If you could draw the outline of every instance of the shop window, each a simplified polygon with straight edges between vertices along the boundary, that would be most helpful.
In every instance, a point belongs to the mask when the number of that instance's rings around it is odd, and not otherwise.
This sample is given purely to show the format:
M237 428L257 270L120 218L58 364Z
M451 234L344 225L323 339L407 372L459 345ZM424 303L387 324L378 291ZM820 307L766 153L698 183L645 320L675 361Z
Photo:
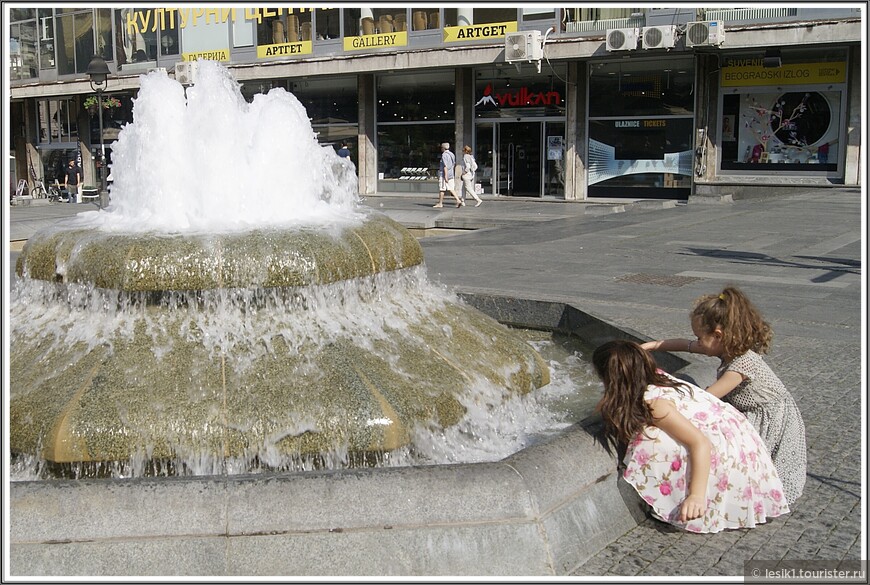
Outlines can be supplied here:
M127 8L114 10L115 30L115 56L119 69L142 70L156 66L159 57L179 55L181 48L179 33L181 18L180 9L165 9L161 12L154 9L140 9Z
M693 111L694 97L694 71L691 59L674 59L666 62L654 63L647 62L627 63L594 63L590 65L591 69L589 101L589 112L592 117L633 115L638 116L680 115L689 114Z
M114 60L114 44L112 34L111 9L97 9L95 12L95 27L97 40L96 53L109 63Z
M323 9L317 8L315 13L316 39L323 40L340 38L340 9L336 8L327 8Z
M434 180L441 142L450 142L454 152L453 138L455 133L454 74L450 72L381 75L377 77L376 98L378 164L379 178L414 182Z
M443 26L463 26L507 22L516 22L518 19L518 12L516 8L448 8L444 10L444 22ZM546 9L550 12L551 18L554 13L552 9Z
M56 65L55 54L54 18L52 9L38 9L38 19L37 24L39 31L39 61L41 70L47 70L54 69Z
M181 34L183 53L220 53L224 58L212 55L208 59L229 61L229 31L230 19L222 21L218 18L211 19L205 18L200 18L194 27L190 22L182 29Z
M10 8L9 13L10 21L13 22L28 20L36 18L35 9L29 8Z
M288 90L300 101L305 108L308 116L314 125L351 125L354 130L353 135L356 136L356 126L358 118L358 91L356 75L344 77L331 77L327 79L296 79L289 82Z
M277 14L271 14L260 21L257 25L257 44L260 46L312 40L312 9L292 9L276 9Z
M377 34L407 31L407 10L400 8L353 8L344 10L344 35L348 37Z
M39 131L38 144L43 145L75 142L78 138L77 112L71 99L48 99L37 101L37 127Z
M66 13L56 19L55 25L58 71L59 76L86 72L89 63L94 54L95 47L93 11L89 9L85 12L75 13Z
M643 189L643 197L686 198L690 189L693 159L692 138L692 117L637 118L632 115L617 119L589 120L589 158L588 183L590 196L625 197L637 197L635 188Z
M36 19L10 25L10 31L9 58L11 79L30 79L38 76L37 35Z
M455 132L454 123L450 123L389 125L379 124L377 134L379 179L390 179L406 182L409 186L413 183L437 181L437 171L440 158L440 142L451 142L451 150L456 155L456 148L452 141Z
M551 20L555 19L555 8L538 7L533 8L521 8L523 22L531 22L543 20Z
M442 25L441 20L441 11L436 8L415 8L411 9L411 24L409 28L412 31L419 31L439 29L443 26L449 26L446 24Z
M378 77L377 98L377 114L378 122L428 122L440 120L453 120L455 115L455 105L454 74L451 72L425 73L406 75L383 75Z
M748 91L723 96L723 104L721 126L721 169L728 170L769 171L801 170L812 171L836 171L839 154L840 119L842 91L817 91L794 88L789 91L779 90Z

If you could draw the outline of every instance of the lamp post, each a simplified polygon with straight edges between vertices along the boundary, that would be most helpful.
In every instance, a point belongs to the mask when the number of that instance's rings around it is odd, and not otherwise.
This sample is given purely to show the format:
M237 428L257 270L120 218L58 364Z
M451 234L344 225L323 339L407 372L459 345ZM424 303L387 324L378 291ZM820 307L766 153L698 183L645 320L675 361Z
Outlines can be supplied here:
M91 60L88 66L87 71L92 89L97 93L99 124L100 148L100 208L106 206L108 197L106 190L106 163L105 148L103 132L103 109L102 94L107 84L107 79L110 71L104 59L96 54Z

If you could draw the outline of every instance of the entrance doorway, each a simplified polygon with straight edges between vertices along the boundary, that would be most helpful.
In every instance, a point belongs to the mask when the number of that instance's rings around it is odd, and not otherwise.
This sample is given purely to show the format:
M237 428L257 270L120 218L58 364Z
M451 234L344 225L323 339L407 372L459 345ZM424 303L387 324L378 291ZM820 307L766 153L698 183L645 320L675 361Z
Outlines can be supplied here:
M487 193L505 196L530 197L540 197L547 196L564 197L563 145L565 124L561 121L488 121L477 125L477 149L480 155L478 179ZM553 143L559 148L552 148Z

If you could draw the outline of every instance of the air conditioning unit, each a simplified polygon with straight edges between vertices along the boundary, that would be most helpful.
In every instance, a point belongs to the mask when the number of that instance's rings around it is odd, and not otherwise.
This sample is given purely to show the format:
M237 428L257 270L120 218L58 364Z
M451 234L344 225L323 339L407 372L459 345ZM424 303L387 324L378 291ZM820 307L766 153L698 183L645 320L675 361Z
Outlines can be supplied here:
M698 21L696 22L688 22L686 26L685 41L687 47L700 46L718 46L723 43L725 34L724 21Z
M610 29L606 31L606 51L636 50L638 41L638 28L621 28L619 29Z
M531 30L505 34L505 62L532 61L540 61L543 57L543 46L541 42L541 33L537 30Z
M157 67L155 68L149 68L147 71L148 74L155 72L166 74L167 74L167 69L164 67Z
M176 63L175 68L175 80L184 85L190 85L194 84L196 80L197 62L195 61L184 61Z
M668 49L674 47L676 39L676 26L672 25L664 26L650 26L642 28L642 45L644 49L657 49L661 48Z

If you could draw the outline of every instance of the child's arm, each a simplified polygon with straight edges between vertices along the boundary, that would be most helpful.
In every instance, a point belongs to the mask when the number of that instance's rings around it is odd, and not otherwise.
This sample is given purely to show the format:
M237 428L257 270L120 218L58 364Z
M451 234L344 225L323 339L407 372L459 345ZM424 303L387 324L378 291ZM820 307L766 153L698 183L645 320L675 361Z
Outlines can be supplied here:
M696 346L696 341L682 338L675 338L671 339L649 341L641 344L642 348L648 351L678 351L693 352Z
M714 383L706 388L708 392L721 399L722 398L736 388L745 379L743 375L738 372L729 370L724 372L720 378Z
M711 462L711 445L709 439L687 419L677 411L676 406L669 400L660 399L651 402L650 407L656 426L665 432L678 442L685 446L689 455L690 474L687 495L680 507L680 520L684 522L700 517L706 512L706 498Z

